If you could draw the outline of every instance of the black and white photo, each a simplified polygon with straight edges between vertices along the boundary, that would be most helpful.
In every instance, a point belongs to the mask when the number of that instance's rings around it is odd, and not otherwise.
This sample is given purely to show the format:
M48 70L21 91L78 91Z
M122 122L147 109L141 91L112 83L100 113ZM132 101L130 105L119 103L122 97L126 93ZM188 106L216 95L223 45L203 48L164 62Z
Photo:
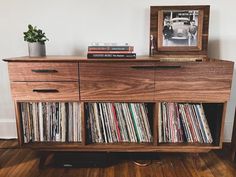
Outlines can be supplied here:
M198 34L199 14L199 10L165 10L167 11L163 11L163 31L162 29L163 37L163 42L162 47L168 46L172 47L181 46L192 46L194 47L198 45Z

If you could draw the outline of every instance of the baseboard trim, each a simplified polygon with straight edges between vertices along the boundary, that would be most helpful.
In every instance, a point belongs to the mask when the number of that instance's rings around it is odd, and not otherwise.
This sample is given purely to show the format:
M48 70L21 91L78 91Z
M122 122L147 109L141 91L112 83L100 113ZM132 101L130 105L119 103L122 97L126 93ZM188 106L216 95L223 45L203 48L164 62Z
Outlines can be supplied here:
M0 119L0 139L13 139L17 138L16 122L15 120L11 118L12 119L8 118L10 119Z
M0 123L5 122L3 123L8 122L12 122L10 123L14 122L15 123L16 122L15 119L11 119L13 118L9 119L0 119Z

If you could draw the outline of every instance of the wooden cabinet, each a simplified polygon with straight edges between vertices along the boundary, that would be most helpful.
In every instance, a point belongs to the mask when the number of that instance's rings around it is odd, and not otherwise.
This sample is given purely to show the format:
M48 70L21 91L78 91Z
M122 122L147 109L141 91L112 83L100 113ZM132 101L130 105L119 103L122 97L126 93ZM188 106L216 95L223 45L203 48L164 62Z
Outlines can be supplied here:
M78 63L74 62L69 63L65 62L46 62L48 61L40 62L29 62L25 61L27 62L17 62L9 63L9 72L10 80L13 81L78 81Z
M54 57L36 58L31 58L25 57L19 58L5 59L8 63L12 94L15 104L19 144L23 147L28 147L43 151L98 151L121 152L206 152L213 149L220 149L222 145L226 105L229 98L232 80L233 62L209 59L201 62L160 62L159 58L142 57L135 59L93 59L89 60L85 58L74 57L52 56ZM148 143L89 143L87 137L89 136L88 127L88 104L93 102L106 103L143 103L147 104L148 119L151 129L153 139ZM22 103L30 102L73 102L73 101L81 103L81 127L82 142L78 143L66 142L34 142L24 143L22 130L23 126L21 107ZM206 118L209 123L213 139L213 144L187 143L159 143L158 138L159 102L177 102L204 103L203 106L206 112Z
M154 62L93 62L87 63L80 63L79 66L80 78L81 100L113 101L154 101L154 95Z
M233 66L230 62L213 62L180 62L156 63L155 78L155 99L162 101L190 101L188 100L204 102L210 101L215 102L223 102L228 100L230 95Z
M24 101L22 100L40 101L55 100L53 101L73 100L79 100L79 86L78 82L12 82L11 85L12 95L14 99Z

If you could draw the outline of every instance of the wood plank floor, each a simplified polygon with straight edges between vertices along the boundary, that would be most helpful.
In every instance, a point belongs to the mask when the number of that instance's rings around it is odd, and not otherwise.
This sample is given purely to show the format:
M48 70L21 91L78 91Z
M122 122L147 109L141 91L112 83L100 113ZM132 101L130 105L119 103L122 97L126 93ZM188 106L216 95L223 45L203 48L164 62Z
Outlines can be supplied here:
M16 140L0 140L0 177L73 177L144 177L215 177L236 177L236 165L230 162L227 157L228 147L221 151L217 151L201 154L194 156L190 154L183 154L171 153L159 154L159 160L154 160L157 158L155 154L148 154L145 156L138 154L133 155L121 153L117 154L111 154L105 155L103 159L101 154L98 155L94 162L96 165L89 167L65 168L60 168L52 165L54 161L49 159L48 165L41 169L38 168L39 161L39 157L37 153L29 149L18 149ZM131 159L139 156L154 159L151 164L145 167L136 166ZM103 161L108 157L116 157L107 161L111 162L111 165L104 167L99 167L99 163L96 164L99 160ZM78 160L84 161L84 154L77 159ZM76 156L70 153L69 156L73 156L75 161ZM91 156L89 161L85 163L91 164ZM197 166L195 160L199 161Z

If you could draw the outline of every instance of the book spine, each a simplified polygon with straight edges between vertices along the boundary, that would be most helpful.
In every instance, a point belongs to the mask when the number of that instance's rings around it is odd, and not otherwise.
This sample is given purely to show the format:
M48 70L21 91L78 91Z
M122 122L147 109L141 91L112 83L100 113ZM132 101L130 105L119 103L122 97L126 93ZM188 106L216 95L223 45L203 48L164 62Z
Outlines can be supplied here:
M133 51L97 51L93 50L95 51L89 51L86 53L91 54L132 54Z
M134 49L134 47L132 46L88 46L88 51L133 51Z
M88 53L87 56L87 58L106 58L104 59L109 58L136 58L136 54L135 53L127 54L122 54L116 53L117 54L112 54L100 53L102 54L96 53L97 54L93 53L94 54Z

